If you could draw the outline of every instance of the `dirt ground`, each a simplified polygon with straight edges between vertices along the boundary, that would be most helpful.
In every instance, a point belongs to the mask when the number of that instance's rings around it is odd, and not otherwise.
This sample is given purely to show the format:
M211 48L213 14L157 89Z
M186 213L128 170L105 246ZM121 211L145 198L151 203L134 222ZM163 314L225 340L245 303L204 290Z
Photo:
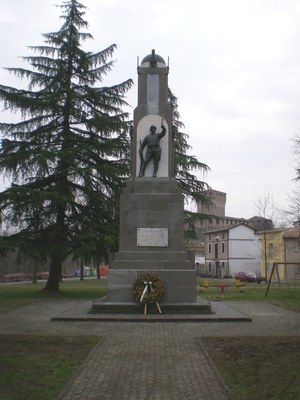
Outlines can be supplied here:
M213 360L225 382L229 387L235 400L263 400L267 399L274 400L291 400L300 399L300 336L294 337L240 337L230 338L226 337L218 338L203 338L201 341L209 355Z

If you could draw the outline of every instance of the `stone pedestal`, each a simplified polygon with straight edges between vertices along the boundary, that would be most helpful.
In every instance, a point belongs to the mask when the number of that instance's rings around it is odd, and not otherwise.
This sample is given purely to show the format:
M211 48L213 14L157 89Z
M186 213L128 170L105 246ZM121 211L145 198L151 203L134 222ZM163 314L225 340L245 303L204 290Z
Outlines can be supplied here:
M119 252L112 254L111 265L108 277L108 287L107 298L108 302L129 302L134 301L133 290L133 285L135 281L143 272L150 271L154 273L165 283L166 292L162 303L191 303L196 301L196 274L193 257L183 249L183 230L184 226L183 213L183 197L176 181L168 178L139 178L128 182L121 199L120 224L120 239Z

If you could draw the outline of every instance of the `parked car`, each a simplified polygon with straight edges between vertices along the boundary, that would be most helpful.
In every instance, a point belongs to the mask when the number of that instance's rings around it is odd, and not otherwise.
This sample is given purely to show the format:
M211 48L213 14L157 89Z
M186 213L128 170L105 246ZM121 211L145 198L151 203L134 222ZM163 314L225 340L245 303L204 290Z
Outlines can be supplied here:
M246 274L247 282L257 282L257 275L255 273L251 272L247 273Z
M235 279L237 279L241 281L241 282L245 282L247 281L246 274L245 272L237 272L239 273L235 274Z
M241 281L242 282L257 282L257 277L255 273L251 272L239 272L235 275L235 279L237 279Z

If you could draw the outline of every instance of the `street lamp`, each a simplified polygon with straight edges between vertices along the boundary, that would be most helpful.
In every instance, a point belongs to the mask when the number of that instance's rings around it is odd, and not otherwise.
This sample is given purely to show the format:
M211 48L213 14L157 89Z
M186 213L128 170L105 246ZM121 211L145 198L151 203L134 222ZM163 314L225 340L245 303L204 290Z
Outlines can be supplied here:
M216 273L218 279L220 274L220 269L218 255L218 245L220 238L221 237L217 236L215 238L215 257Z

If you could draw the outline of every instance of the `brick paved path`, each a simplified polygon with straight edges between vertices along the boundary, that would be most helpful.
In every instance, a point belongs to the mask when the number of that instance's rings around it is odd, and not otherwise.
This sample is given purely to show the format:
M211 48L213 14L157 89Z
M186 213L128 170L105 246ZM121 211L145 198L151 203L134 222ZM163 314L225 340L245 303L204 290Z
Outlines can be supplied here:
M97 321L73 322L51 321L52 317L69 310L81 312L84 302L45 301L26 306L5 314L0 314L0 334L90 335L100 337L99 342L80 369L63 390L58 400L136 400L183 400L187 399L200 400L223 400L230 398L215 367L201 344L201 336L261 336L300 335L300 315L269 304L248 302L230 302L231 307L253 318L251 322L199 322L179 323L173 322L163 323L103 322Z
M185 337L174 333L172 327L165 326L156 330L134 330L130 332L122 331L113 335L104 337L90 356L79 374L65 389L60 398L65 400L84 399L128 399L132 400L149 399L185 399L189 400L200 399L228 399L217 375L205 356L195 337L193 339L189 334Z

